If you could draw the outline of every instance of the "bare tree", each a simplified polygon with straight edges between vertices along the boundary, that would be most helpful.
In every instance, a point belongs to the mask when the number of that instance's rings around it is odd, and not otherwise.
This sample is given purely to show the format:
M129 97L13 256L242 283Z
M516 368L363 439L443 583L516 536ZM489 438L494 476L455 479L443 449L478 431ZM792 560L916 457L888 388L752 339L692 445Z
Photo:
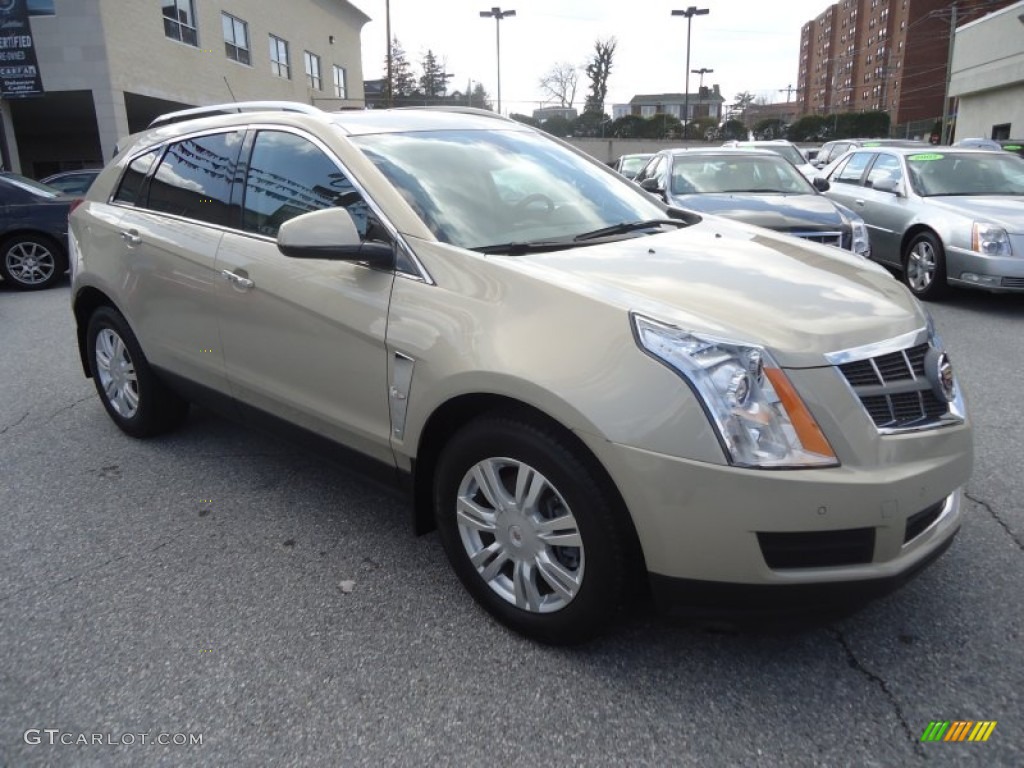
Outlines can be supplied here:
M590 90L585 103L585 112L604 115L604 102L607 95L607 86L617 42L614 37L603 41L599 39L595 42L594 55L586 66L585 70L591 82Z
M578 68L574 65L563 62L554 65L539 81L541 89L564 108L572 108L575 98L578 82Z

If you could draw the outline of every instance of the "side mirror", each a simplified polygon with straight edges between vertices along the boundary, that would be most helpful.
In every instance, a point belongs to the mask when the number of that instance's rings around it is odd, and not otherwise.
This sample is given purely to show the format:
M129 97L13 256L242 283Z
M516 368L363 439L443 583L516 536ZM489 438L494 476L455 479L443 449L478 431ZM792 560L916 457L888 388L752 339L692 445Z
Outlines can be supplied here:
M812 184L817 191L824 193L830 189L830 184L828 180L823 177L816 177L812 180Z
M641 188L652 193L659 194L663 191L659 184L658 179L652 177L642 180L640 183Z
M883 192L888 192L899 196L899 187L900 183L897 179L889 178L883 178L872 184L871 188L876 191Z
M393 268L395 259L393 245L377 241L362 241L352 216L345 208L332 207L304 214L291 219L282 224L278 232L277 247L284 255L295 258L339 260L365 262L374 267Z

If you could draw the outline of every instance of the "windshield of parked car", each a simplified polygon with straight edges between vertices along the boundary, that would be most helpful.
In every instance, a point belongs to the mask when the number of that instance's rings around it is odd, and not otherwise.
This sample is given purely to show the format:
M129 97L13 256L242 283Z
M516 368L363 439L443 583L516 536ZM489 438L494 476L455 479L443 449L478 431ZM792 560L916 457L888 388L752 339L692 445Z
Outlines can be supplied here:
M791 164L773 155L737 154L705 155L696 152L691 154L678 154L674 156L671 183L671 194L762 193L815 194L815 190Z
M61 194L60 190L48 186L42 183L16 174L8 173L4 173L1 178L13 185L36 196L51 198L57 197Z
M738 147L748 149L755 149L763 151L769 151L779 155L795 165L799 166L807 163L807 161L799 150L795 146L786 144L749 143L737 145Z
M376 165L401 194L440 241L466 248L480 249L507 243L562 242L569 248L575 236L626 223L664 219L666 210L647 194L614 173L536 132L519 130L440 130L361 135L351 139ZM616 237L636 237L640 230L626 230Z
M964 153L938 151L911 154L906 157L912 187L917 194L924 196L957 196L1002 195L1019 196L1024 195L1024 159L1004 152Z

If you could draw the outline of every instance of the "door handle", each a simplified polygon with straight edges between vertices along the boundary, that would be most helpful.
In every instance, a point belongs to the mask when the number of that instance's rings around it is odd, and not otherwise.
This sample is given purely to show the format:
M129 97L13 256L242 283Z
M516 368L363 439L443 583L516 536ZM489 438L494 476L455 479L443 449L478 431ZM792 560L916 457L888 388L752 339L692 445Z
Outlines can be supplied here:
M254 282L250 279L237 274L228 270L222 270L221 274L226 279L232 282L240 288L247 289L254 287Z
M855 205L861 206L862 208L865 204L865 201L862 199L855 199L854 201Z
M136 230L121 231L120 234L124 241L130 246L134 246L138 245L143 241Z

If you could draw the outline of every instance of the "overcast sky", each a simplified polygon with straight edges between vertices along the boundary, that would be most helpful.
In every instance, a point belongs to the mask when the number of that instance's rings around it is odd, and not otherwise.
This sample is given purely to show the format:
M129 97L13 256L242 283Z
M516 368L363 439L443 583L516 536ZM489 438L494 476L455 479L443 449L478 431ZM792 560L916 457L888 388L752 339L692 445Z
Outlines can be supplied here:
M558 62L581 64L592 55L595 40L615 37L617 41L605 110L610 114L612 104L627 102L634 94L684 91L687 19L670 15L672 9L686 9L691 3L666 0L511 0L500 8L516 10L516 16L501 21L502 111L529 113L545 98L537 81ZM711 68L715 73L705 75L704 85L719 84L728 104L742 90L785 102L787 85L796 86L801 26L832 5L828 0L706 0L696 5L710 10L709 15L693 17L690 69ZM419 61L429 48L446 62L446 71L453 73L450 89L465 91L468 80L481 81L493 100L496 96L495 20L478 16L493 6L492 0L390 0L392 35L398 39L419 75ZM373 19L362 32L363 74L366 79L384 77L386 51L385 0L351 0ZM576 106L581 108L590 81L581 71ZM690 92L697 91L698 76L691 75Z

